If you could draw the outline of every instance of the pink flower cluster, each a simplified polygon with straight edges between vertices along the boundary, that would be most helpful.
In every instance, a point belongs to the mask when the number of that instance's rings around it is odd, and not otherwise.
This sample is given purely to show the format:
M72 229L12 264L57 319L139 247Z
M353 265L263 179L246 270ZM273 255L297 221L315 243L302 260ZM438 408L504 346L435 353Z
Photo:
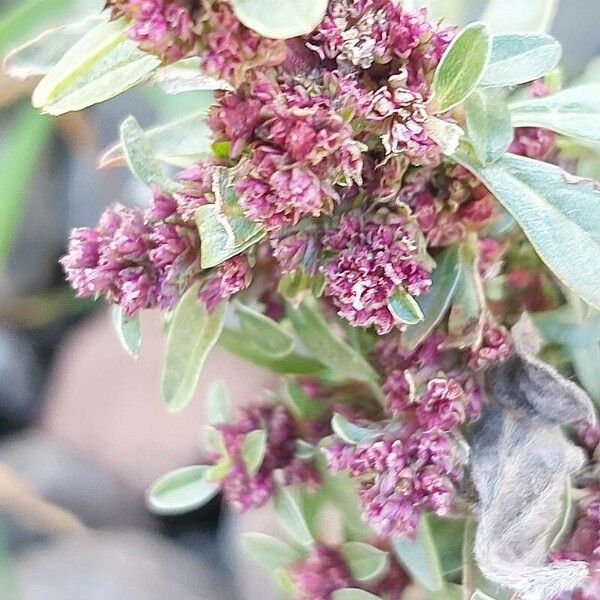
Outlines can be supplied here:
M318 473L309 465L295 457L296 441L299 436L296 423L287 409L282 406L258 405L242 408L234 422L215 426L221 436L226 455L215 456L215 463L226 457L232 462L228 472L221 480L222 490L228 502L237 510L244 511L250 508L263 506L271 497L275 490L275 471L280 470L284 484L291 485L303 483L312 486L318 485ZM245 437L250 431L263 430L267 432L266 449L263 460L256 473L249 473L242 457L242 445Z
M427 291L431 282L428 269L418 260L417 244L401 219L391 217L386 221L374 218L365 221L351 214L345 214L337 226L328 230L323 239L324 249L333 256L325 262L322 269L326 281L325 294L338 309L338 314L355 326L362 327L374 326L379 334L388 333L397 322L388 307L388 301L398 288L402 288L412 295L418 296Z

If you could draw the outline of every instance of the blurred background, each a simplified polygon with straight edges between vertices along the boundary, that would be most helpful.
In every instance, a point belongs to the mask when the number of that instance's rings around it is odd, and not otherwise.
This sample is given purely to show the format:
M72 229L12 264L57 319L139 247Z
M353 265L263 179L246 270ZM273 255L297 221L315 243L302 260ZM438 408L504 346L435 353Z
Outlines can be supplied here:
M169 97L148 89L131 92L83 112L53 119L36 114L27 100L34 84L12 82L0 71L0 599L51 600L163 600L167 595L178 600L227 600L277 597L267 578L248 565L235 544L241 530L268 530L272 523L267 513L235 518L222 512L218 499L200 511L183 517L160 519L149 514L144 505L144 491L155 478L170 469L202 461L201 433L204 417L201 399L208 384L216 378L225 379L236 402L245 403L272 384L271 375L246 366L217 348L209 360L196 400L181 414L173 416L164 409L158 387L163 341L157 315L144 315L142 354L136 362L120 348L105 305L74 299L57 263L72 227L94 225L105 206L117 201L130 205L147 203L149 193L122 168L97 170L98 157L116 138L120 120L132 113L146 127L210 104L210 95L194 92ZM600 81L600 2L596 0L562 0L551 31L563 43L566 78L580 81ZM52 25L75 20L102 7L102 0L0 0L0 56ZM481 14L482 0L446 0L456 21ZM529 0L506 0L498 6L509 30L517 11L528 11Z

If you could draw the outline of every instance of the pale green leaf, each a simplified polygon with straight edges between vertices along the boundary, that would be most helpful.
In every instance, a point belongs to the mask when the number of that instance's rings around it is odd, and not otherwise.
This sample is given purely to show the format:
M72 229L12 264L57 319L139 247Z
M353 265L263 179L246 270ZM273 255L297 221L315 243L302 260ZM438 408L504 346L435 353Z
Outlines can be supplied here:
M477 22L469 25L462 29L446 50L435 72L432 87L432 102L438 112L446 112L462 102L469 96L478 84L482 76L490 55L491 45L491 36L485 23Z
M563 510L561 515L555 526L554 530L551 535L551 541L548 551L561 547L560 546L564 543L566 538L572 530L577 514L571 483L570 476L565 486L565 490L563 496Z
M264 459L267 445L267 433L263 430L254 430L245 435L241 447L241 456L248 473L255 474L259 469Z
M600 346L598 343L585 347L570 347L569 351L575 372L580 383L588 393L594 400L597 406L600 406L600 378L598 375L598 365L600 365Z
M281 523L291 537L298 543L305 546L312 544L314 540L300 505L291 488L289 487L282 487L277 490L274 497L274 507Z
M416 300L403 288L399 287L395 292L388 300L388 308L397 322L404 324L413 325L423 320L424 316L422 311Z
M271 570L287 566L302 559L302 554L292 546L272 536L263 533L253 532L242 533L240 544L243 550L251 560L261 566Z
M139 314L136 314L128 318L120 307L116 306L112 310L112 320L120 342L124 349L134 358L138 358L141 346L141 328Z
M487 594L479 590L476 590L472 595L470 599L471 600L494 600L494 598L493 598Z
M411 540L397 537L392 540L393 549L398 559L410 574L414 581L426 589L433 592L440 592L446 587L441 564L432 535L428 515L422 515L415 540Z
M460 274L460 266L458 258L458 246L454 245L446 249L438 256L436 266L431 276L432 284L428 292L419 298L419 305L424 315L424 320L406 328L402 335L402 344L406 349L413 350L428 336L442 319L449 307L457 285Z
M40 82L34 91L32 98L33 105L52 115L57 115L72 111L77 111L115 96L145 80L160 65L160 60L155 56L141 51L133 41L126 38L125 31L127 24L123 18L119 20L101 23L72 46Z
M211 467L198 465L178 469L168 473L158 479L150 488L147 494L147 503L150 509L156 514L171 515L186 513L201 507L213 498L219 491L218 484L205 480Z
M166 355L162 375L161 386L162 394L170 410L175 412L181 410L190 400L195 390L201 370L208 355L218 340L223 327L227 303L221 303L210 315L203 304L198 298L199 284L195 284L185 293L176 307L169 330L166 346Z
M389 562L389 555L387 552L368 544L360 542L347 542L342 547L341 551L347 565L354 579L361 582L373 580L378 577L388 568Z
M530 32L534 31L543 32L549 31L554 20L558 6L559 0L517 0L488 0L487 6L483 15L482 20L488 23L494 33L515 32Z
M503 96L495 90L479 89L474 92L467 100L465 104L468 135L478 159L485 164L495 161L505 153L514 138L514 132L510 114Z
M445 575L450 575L460 571L462 564L463 539L465 534L466 520L462 518L443 518L433 514L428 517L429 521L430 529L435 547L440 560L442 571Z
M572 347L585 347L600 343L600 313L594 311L590 318L579 321L567 304L555 310L535 313L532 317L537 328L542 334L545 340L549 342Z
M358 444L372 441L378 436L378 432L355 424L347 420L344 416L339 413L335 413L331 420L332 431L342 440L350 444Z
M559 63L562 52L561 45L552 36L541 33L511 33L496 35L493 38L491 56L480 83L481 85L494 87L505 86L511 86L533 81L552 71Z
M595 145L600 144L600 84L589 84L568 89L553 95L542 98L532 99L514 103L510 105L513 125L517 127L540 127L552 130L563 135L575 138L587 143Z
M364 590L357 588L343 588L333 592L332 596L332 600L382 600L380 597L373 594Z
M300 419L312 419L321 416L323 409L317 400L311 398L305 394L299 385L290 381L286 381L284 388L284 394L289 403L292 410Z
M221 90L232 91L233 89L231 85L225 81L205 75L202 70L201 61L200 57L189 57L161 67L154 71L147 83L159 86L163 92L170 94L176 94L197 91L211 91Z
M231 411L230 400L227 388L225 384L222 380L218 380L211 383L207 392L207 397L206 402L208 423L212 425L227 423L231 416Z
M454 123L431 116L425 121L425 127L430 138L439 146L442 153L447 156L454 154L458 147L461 139L464 134L463 129Z
M285 39L304 35L311 32L322 21L327 8L328 0L307 0L300 2L296 0L231 0L232 7L239 20L247 27L256 31L265 37L276 39Z
M600 214L600 190L594 182L573 177L558 167L523 157L507 154L492 165L483 166L465 152L455 157L461 164L473 172L507 209L514 217L542 259L553 272L568 288L594 307L600 307L600 245L600 231L595 220L589 215Z
M121 124L120 131L121 144L126 161L132 173L143 183L152 189L157 188L167 193L173 193L181 187L168 177L164 172L153 151L152 145L135 117L130 116Z
M294 340L292 336L282 329L280 325L265 315L236 301L235 308L236 314L239 320L241 334L247 337L250 342L256 345L261 349L263 353L273 358L281 358L289 354L292 350Z

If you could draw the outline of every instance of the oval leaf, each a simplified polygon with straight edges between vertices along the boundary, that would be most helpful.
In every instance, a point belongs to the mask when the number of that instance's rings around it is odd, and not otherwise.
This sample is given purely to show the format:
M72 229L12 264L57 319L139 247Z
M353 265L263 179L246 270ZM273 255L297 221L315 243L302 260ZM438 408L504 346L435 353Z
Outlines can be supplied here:
M475 91L467 100L465 104L468 135L478 159L485 164L495 161L506 152L514 137L513 126L510 113L502 95L494 90L479 89Z
M212 383L208 390L206 402L207 408L208 423L212 425L224 424L228 422L231 416L231 409L229 396L227 388L225 384L222 380L217 380Z
M311 32L322 21L327 8L328 0L305 0L301 2L297 0L231 0L233 11L241 22L247 27L266 37L276 39L285 39L304 35Z
M489 24L494 33L507 32L515 32L548 31L552 25L560 0L528 0L524 2L520 0L488 0L485 12L482 19Z
M389 554L386 552L368 544L360 542L348 542L342 546L342 553L354 579L358 581L368 581L376 578L382 574L387 568L389 563Z
M600 279L600 231L595 220L590 215L600 214L600 190L594 182L573 177L558 167L523 157L507 154L491 165L483 166L466 153L461 153L456 159L480 179L514 217L544 262L564 284L588 303L596 308L600 307L600 288L597 284Z
M263 533L253 532L248 532L241 535L241 547L251 560L263 567L272 570L287 566L302 559L302 554L292 546L272 536Z
M199 283L189 289L181 299L175 310L169 330L166 346L166 356L162 374L161 389L170 411L179 411L189 402L195 390L201 370L208 355L220 336L224 323L226 303L221 303L210 315L198 298Z
M513 125L517 127L542 127L570 137L578 139L591 144L600 144L600 84L590 84L569 89L547 97L528 100L511 104L510 108Z
M264 354L274 358L280 358L288 355L291 351L293 346L294 340L292 336L283 330L279 324L263 314L256 311L240 303L236 303L236 311L240 324L240 328L242 335L246 336L250 342L255 344L260 347Z
M274 497L274 507L282 525L293 539L301 545L308 545L312 544L314 540L299 504L289 487L278 489Z
M494 87L503 86L511 86L533 81L552 71L559 63L562 52L561 44L550 35L538 33L517 33L513 34L502 34L493 36L491 56L480 83L481 85Z
M120 341L124 349L134 358L138 358L141 345L141 328L139 314L136 314L130 318L126 317L120 307L114 306L112 312L113 324L117 332Z
M487 25L480 22L467 25L455 38L446 50L435 72L432 87L432 102L438 112L445 112L464 101L472 92L478 84L482 76L490 55L491 45L491 37Z
M263 430L254 430L245 435L242 443L241 452L241 456L248 473L252 475L258 471L264 459L267 445L267 433Z
M331 424L333 432L342 440L350 444L358 444L371 441L377 437L377 432L357 425L349 421L342 415L336 412L331 419Z
M381 598L371 593L361 589L357 588L345 588L334 591L332 595L332 600L381 600Z
M134 42L126 38L125 31L127 24L123 18L119 20L101 23L72 46L40 82L34 91L32 98L33 105L52 115L59 115L67 112L80 110L118 95L146 79L159 66L160 61L157 57L139 50Z
M166 474L157 480L150 488L147 494L147 503L152 512L159 514L169 515L186 513L201 507L213 498L219 492L219 485L213 482L206 481L206 477L211 467L206 466L191 466L178 469Z
M413 297L403 288L398 288L394 294L388 300L388 308L397 322L410 325L416 324L424 319L423 313L419 305Z

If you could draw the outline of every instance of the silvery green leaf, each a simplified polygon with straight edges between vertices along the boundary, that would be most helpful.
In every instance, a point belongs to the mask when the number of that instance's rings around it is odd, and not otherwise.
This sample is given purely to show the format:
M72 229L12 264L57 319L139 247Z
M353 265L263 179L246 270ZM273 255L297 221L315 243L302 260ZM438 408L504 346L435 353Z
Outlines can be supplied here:
M600 313L594 310L591 317L580 322L576 317L568 304L554 310L535 313L532 317L537 328L541 333L546 341L572 347L585 347L600 343Z
M218 340L223 328L226 308L226 303L222 302L210 315L198 297L199 284L194 284L183 296L175 309L166 342L166 353L161 380L162 394L170 410L174 412L180 411L190 400L195 390L201 370L208 355Z
M134 358L138 358L141 345L141 330L139 313L129 318L124 315L123 310L119 307L115 306L112 310L112 316L113 324L117 332L120 341L124 349Z
M494 87L511 86L533 81L552 71L559 63L562 52L560 44L550 35L541 33L510 33L497 35L493 37L491 54L490 59L480 83L481 85Z
M296 441L294 456L302 460L311 460L315 457L315 453L316 449L313 445L298 438Z
M561 516L558 520L554 531L552 532L549 550L557 548L566 541L567 536L571 533L577 515L570 477L565 487L562 499L563 508Z
M317 418L323 414L323 408L318 401L306 395L298 384L288 381L287 381L284 387L284 394L290 405L292 411L301 419L310 419Z
M205 480L211 467L201 465L181 468L168 473L157 480L150 488L147 495L147 503L152 512L158 514L171 515L189 512L201 507L213 498L219 491L218 484Z
M275 39L287 39L307 34L317 27L324 17L328 4L328 0L306 0L302 2L295 0L244 0L231 0L233 10L238 19L247 27L254 30L265 37Z
M273 358L281 358L289 354L292 350L294 342L293 337L282 328L281 325L264 315L243 304L235 302L235 311L240 323L240 330L241 334L247 337L250 342L256 344L261 350L265 354Z
M264 459L267 445L267 433L263 430L254 430L245 435L241 447L241 456L248 473L255 474L260 467Z
M213 382L209 387L206 400L208 424L213 425L227 423L231 416L231 411L230 400L227 388L225 384L221 379Z
M495 599L479 590L476 590L471 597L470 600L495 600Z
M314 539L300 505L292 488L288 486L279 488L275 494L274 499L274 507L281 523L291 537L300 545L307 546L313 543Z
M212 153L212 140L210 131L205 121L207 112L203 110L161 125L144 130L146 137L152 148L153 153L158 161L181 168L186 168L192 165L201 157ZM124 165L126 162L122 145L120 142L113 145L105 151L99 160L99 168L105 168Z
M199 57L189 57L167 65L162 66L155 71L148 80L148 83L160 87L162 91L168 94L176 94L195 91L214 91L218 90L233 91L233 87L228 82L205 75L202 71Z
M424 315L424 319L420 322L406 328L402 335L402 345L409 350L413 350L427 337L440 321L448 310L460 276L460 266L458 258L458 246L454 245L444 250L438 257L436 266L431 276L432 283L428 292L419 298L419 305Z
M600 363L600 344L594 344L587 347L573 347L568 350L570 354L573 366L579 382L598 405L600 404L600 377L598 377L598 366Z
M352 444L358 444L372 441L377 438L378 432L355 424L347 420L344 416L339 413L335 413L331 420L331 426L334 433L341 439L347 443Z
M91 15L83 20L53 28L45 31L32 40L16 48L8 53L4 61L4 67L9 76L21 80L46 75L62 57L81 37L100 23L106 21L102 15Z
M253 532L242 533L240 542L242 548L248 557L254 562L261 566L271 570L287 566L302 559L302 553L290 545L277 538L263 533Z
M455 153L459 145L461 139L464 135L463 129L454 123L431 116L425 121L425 127L429 136L440 148L443 155L450 156Z
M480 162L486 164L493 162L499 158L506 152L514 137L513 127L507 105L502 95L495 90L479 89L474 92L467 100L465 104L468 135L474 150Z
M491 37L486 23L478 22L468 25L460 31L446 50L434 74L431 102L438 112L446 112L464 101L473 91L480 81L489 59L491 48Z
M600 190L594 182L571 176L559 167L519 156L507 154L492 164L484 166L466 152L461 150L454 158L477 176L514 217L542 259L556 276L572 291L593 306L600 307L600 286L596 285L600 278L600 230L590 215L600 213Z
M122 122L120 129L120 137L124 155L131 172L143 183L152 189L157 188L167 193L172 193L178 190L180 186L165 174L153 151L152 145L135 117L130 116Z
M387 552L368 544L360 542L347 542L342 546L341 551L345 561L354 579L361 582L373 580L378 577L388 568L389 562L389 555Z
M357 588L345 588L334 591L332 595L332 600L382 600L380 597L373 594L364 590Z
M442 571L445 576L457 573L462 569L462 557L463 541L465 533L466 523L466 519L452 517L444 518L431 514L429 518L430 529L437 553L440 559Z
M33 92L32 100L33 106L53 115L59 115L67 112L80 110L113 97L142 82L160 65L159 57L141 51L132 40L127 39L125 32L127 23L123 18L115 21L103 22L98 25L72 46L44 77Z
M482 19L489 24L494 33L513 32L530 32L535 31L542 32L549 31L557 11L559 0L529 0L525 3L521 0L488 0Z
M404 288L399 287L393 295L388 300L388 308L397 322L404 324L413 325L424 319L423 313L418 303Z
M552 130L563 135L575 138L589 144L595 145L600 144L600 84L589 84L568 89L553 95L542 98L533 99L512 103L510 107L513 125L517 127L540 127Z

